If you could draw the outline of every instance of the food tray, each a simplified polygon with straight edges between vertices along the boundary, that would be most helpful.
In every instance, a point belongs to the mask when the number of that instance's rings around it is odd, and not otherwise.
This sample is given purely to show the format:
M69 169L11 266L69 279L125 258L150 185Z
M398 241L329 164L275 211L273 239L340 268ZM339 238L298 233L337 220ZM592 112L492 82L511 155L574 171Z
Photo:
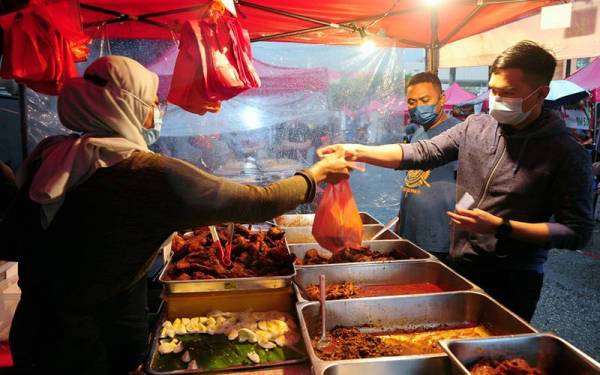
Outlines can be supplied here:
M279 226L284 228L291 227L312 227L314 220L315 214L291 214L287 215L283 215L275 218L275 223ZM363 225L376 224L380 224L382 223L369 214L365 212L359 212Z
M441 346L448 354L453 365L453 374L470 374L469 368L476 364L480 359L506 359L516 357L523 357L532 367L536 367L548 374L554 374L587 375L600 374L600 364L562 339L550 333L537 334L479 339L467 339L445 340L440 341Z
M477 286L456 273L440 262L434 261L420 261L416 262L398 262L362 263L332 264L321 267L299 267L294 282L301 287L295 287L299 302L306 302L310 300L300 291L312 284L318 285L320 274L326 275L326 284L351 281L355 284L388 284L434 283L446 292L474 290L480 290Z
M296 301L294 293L291 287L274 289L238 290L226 291L191 293L168 293L165 290L161 296L165 302L166 319L172 319L184 317L192 317L200 315L205 315L214 310L237 312L252 308L256 311L266 311L271 310L288 311L293 311Z
M385 297L327 301L327 331L338 325L345 326L359 326L370 324L387 329L397 329L427 326L433 324L450 324L468 322L483 324L492 328L496 335L536 333L535 329L516 315L483 293L477 292L456 292L449 293L409 296ZM364 359L331 361L320 360L310 344L311 338L320 333L319 302L308 302L297 306L303 338L316 373L320 374L328 367L339 364L368 362ZM421 360L427 358L445 357L445 354L426 354L418 355L391 357L386 358L407 361Z
M176 280L167 280L166 275L167 267L170 262L170 255L169 255L164 267L159 276L159 280L164 286L167 292L172 293L189 293L206 292L263 289L276 289L289 287L296 273L295 268L291 274L280 276L253 277L239 278L215 279L188 280L184 281ZM163 251L165 254L171 254L172 241L169 241L164 244ZM289 252L289 245L287 247Z
M312 233L312 227L281 227L285 232L285 237L288 244L311 243L317 243ZM368 225L363 225L363 241L368 241L378 232L384 227L380 224L370 224ZM400 237L391 230L387 230L374 241L387 240L400 239Z
M276 310L290 313L297 318L289 301L291 297L291 291L275 293L274 298L269 298L269 302L266 304L259 298L252 298L246 299L234 298L235 301L223 299L211 299L206 296L202 297L188 298L186 294L173 295L172 297L185 300L192 303L186 303L174 314L167 309L161 314L161 318L154 331L150 348L144 365L146 373L154 375L182 375L203 373L201 370L191 370L157 371L153 370L152 365L157 352L162 324L167 319L173 320L178 317L185 317L202 316L213 310L236 312L240 312L249 309L256 311L261 311ZM250 366L231 367L221 371L228 372L238 370L251 370L268 367L278 367L298 363L304 363L308 358L305 351L305 347L302 337L296 348L302 352L303 358L288 360L275 363L266 363ZM207 305L194 303L198 299L206 299L206 302L211 302ZM273 294L273 292L262 291L263 295ZM252 291L248 293L262 293L257 291Z
M352 264L378 264L387 263L408 262L412 262L420 260L433 260L437 259L424 250L415 245L409 241L398 239L391 240L363 241L363 245L368 245L371 250L380 252L384 254L389 254L395 249L400 249L408 256L412 258L412 259L367 262L353 263L336 263L345 265ZM298 259L303 259L307 251L314 248L319 249L323 249L316 243L312 243L308 244L289 244L288 247L291 253L295 254ZM319 264L315 265L296 265L297 268L320 267L330 266L332 264Z
M413 358L409 360L403 359L398 359L398 357L388 357L341 361L338 363L334 363L325 366L318 372L314 374L335 375L363 375L367 374L372 375L406 374L415 375L451 375L450 362L446 356L436 356L438 357L418 358Z
M154 332L150 349L145 365L145 373L153 375L171 375L196 374L207 373L201 369L191 370L183 369L168 371L159 371L154 368L154 363L155 359L158 354L158 348L160 337L161 325L164 319L161 319ZM232 366L222 370L210 371L213 372L221 372L226 371L228 374L230 371L251 370L272 367L277 367L306 362L307 358L305 354L298 351L298 354L302 354L299 358L286 360L277 362L265 363L261 363L254 365L248 365ZM304 344L300 341L297 346L303 348Z

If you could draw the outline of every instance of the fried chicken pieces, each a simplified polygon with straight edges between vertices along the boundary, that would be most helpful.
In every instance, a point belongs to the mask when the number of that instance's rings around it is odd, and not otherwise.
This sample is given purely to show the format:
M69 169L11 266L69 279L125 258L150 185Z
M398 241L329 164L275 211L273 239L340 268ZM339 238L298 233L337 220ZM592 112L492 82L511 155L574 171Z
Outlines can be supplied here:
M502 361L492 360L483 360L478 362L471 370L471 374L478 375L543 375L542 371L539 368L531 367L525 359L517 357L518 358L507 359Z
M219 260L219 248L217 243L212 241L208 227L197 228L193 233L175 235L172 244L173 257L167 267L166 276L168 280L188 280L235 278L266 276L280 276L293 274L293 264L295 256L289 253L284 241L284 232L277 227L273 227L266 232L250 232L247 228L236 224L232 243L231 265L226 267ZM226 228L222 227L217 229L222 246L225 247L228 236Z
M357 294L358 288L354 286L353 281L343 281L345 282L329 284L326 287L326 300L347 299ZM306 287L306 291L310 300L319 300L320 294L320 289L319 285L311 284Z
M318 249L310 249L305 254L304 259L297 259L295 264L302 265L328 264L335 263L367 262L370 261L387 261L392 260L407 259L409 258L405 253L398 249L393 250L390 254L384 254L378 251L370 250L369 246L364 245L359 248L345 248L337 252L330 258L326 258L319 254Z

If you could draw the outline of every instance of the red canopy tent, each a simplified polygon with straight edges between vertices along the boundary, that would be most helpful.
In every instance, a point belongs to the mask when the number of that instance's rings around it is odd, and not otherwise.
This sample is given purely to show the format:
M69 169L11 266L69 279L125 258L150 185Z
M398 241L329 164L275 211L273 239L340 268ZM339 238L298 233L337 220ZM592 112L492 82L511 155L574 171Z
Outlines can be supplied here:
M237 0L237 8L242 25L248 30L253 41L274 40L293 42L327 44L359 44L364 37L370 37L380 45L424 48L428 50L428 69L437 71L437 56L440 46L491 29L534 13L542 6L557 2L553 0L442 0L416 1L400 0L393 2L386 0L333 0L325 1L303 0L290 0L283 2L279 0ZM167 2L160 0L81 0L81 13L86 32L95 38L102 34L115 38L138 39L174 39L183 22L200 17L213 0L174 0Z
M593 96L593 100L596 102L600 102L600 58L596 58L594 61L585 67L577 71L566 79L567 80L577 84L591 92Z
M456 82L455 82L447 88L444 93L446 100L445 99L444 109L451 109L455 105L475 98L475 95L465 90Z
M332 44L354 44L360 41L360 35L354 27L360 28L375 20L382 19L368 29L375 34L384 29L386 36L406 46L425 46L431 42L432 32L425 30L433 8L438 16L437 25L438 41L451 42L496 27L537 9L553 1L504 1L450 0L442 1L436 6L429 6L427 2L396 1L391 8L389 0L339 0L321 1L291 0L283 2L276 0L257 0L253 2L240 0L238 6L243 25L250 31L253 38L263 38L278 33L303 32L278 37L283 41ZM206 0L175 0L167 2L156 0L84 0L82 15L89 28L108 23L110 36L127 38L148 38L171 39L170 29L177 29L182 20L197 18L211 2ZM320 25L319 30L309 31L314 25Z

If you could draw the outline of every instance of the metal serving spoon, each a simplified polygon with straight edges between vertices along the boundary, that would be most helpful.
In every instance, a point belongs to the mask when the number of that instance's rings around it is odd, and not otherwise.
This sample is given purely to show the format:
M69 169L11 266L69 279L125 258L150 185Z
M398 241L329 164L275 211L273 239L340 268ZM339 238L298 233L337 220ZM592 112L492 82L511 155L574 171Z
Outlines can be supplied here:
M327 337L326 324L326 308L325 304L326 298L326 285L325 274L321 274L319 279L320 291L320 299L319 297L320 304L321 326L321 337L316 345L318 349L323 349L329 346L331 343L330 339Z

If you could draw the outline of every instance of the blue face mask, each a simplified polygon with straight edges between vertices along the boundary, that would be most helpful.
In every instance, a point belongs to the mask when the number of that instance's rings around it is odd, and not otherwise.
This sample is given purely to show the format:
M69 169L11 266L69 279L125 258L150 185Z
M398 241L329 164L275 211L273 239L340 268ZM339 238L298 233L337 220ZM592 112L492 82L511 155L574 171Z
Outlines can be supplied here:
M148 146L149 146L156 142L159 138L162 125L162 116L161 112L158 107L154 106L153 108L154 124L153 128L148 128L150 129L145 128L141 129L143 130L142 134L145 141Z
M438 114L436 111L435 105L426 105L422 106L418 106L409 110L409 114L412 121L417 124L421 125L427 128L428 127L435 123L438 118Z

